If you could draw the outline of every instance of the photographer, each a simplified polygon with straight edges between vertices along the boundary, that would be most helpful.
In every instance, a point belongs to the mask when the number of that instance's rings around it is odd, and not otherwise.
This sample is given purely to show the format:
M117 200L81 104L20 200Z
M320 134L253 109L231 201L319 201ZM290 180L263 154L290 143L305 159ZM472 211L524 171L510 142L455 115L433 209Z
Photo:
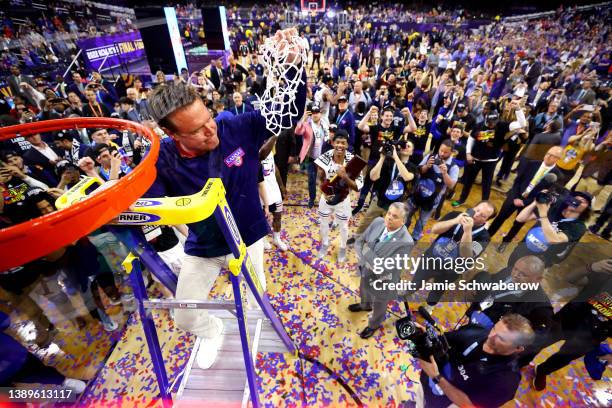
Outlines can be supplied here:
M396 143L387 142L380 148L381 154L378 161L369 174L370 178L374 184L372 188L376 193L376 198L372 200L364 217L357 230L357 235L362 234L375 218L382 216L388 210L390 205L395 202L405 202L407 197L412 193L411 182L418 174L418 168L409 160L414 148L412 143L401 140ZM352 244L356 239L352 238L347 243Z
M509 259L510 265L522 256L532 254L540 256L548 267L558 263L567 257L572 248L582 237L586 231L585 220L589 218L592 198L588 193L580 192L564 192L558 193L542 191L531 204L527 206L518 214L516 222L523 223L537 219L537 224L528 231L523 242L515 248Z
M371 168L379 161L381 146L386 141L397 141L402 137L403 129L393 125L394 110L389 105L382 109L382 113L380 117L380 124L371 125L371 120L376 114L378 108L372 105L362 120L358 123L357 127L362 133L369 134L370 140L370 154L368 160L368 167L365 175L369 176ZM368 177L366 177L364 185L360 193L357 206L353 211L353 215L357 213L364 205L367 195L371 188L372 184L372 180Z
M500 406L513 399L521 379L516 357L534 340L534 333L528 320L522 316L515 314L504 315L490 330L477 325L464 326L455 331L446 333L445 336L450 346L449 354L443 358L430 356L429 361L418 359L422 370L420 378L423 390L423 402L425 407L447 407L452 404L462 407L471 406L482 406L487 407Z
M558 146L550 147L542 160L525 160L521 161L517 170L517 176L510 190L507 194L499 213L488 229L491 236L494 236L505 221L517 211L532 203L536 196L545 189L551 188L559 175L556 165L557 161L561 156L562 148ZM507 243L511 242L522 226L522 224L514 224L510 230L504 238L502 243L498 249L500 252L504 250Z
M424 254L424 259L431 258L443 259L477 258L486 248L491 239L485 227L487 220L494 216L496 210L493 204L488 201L482 201L473 208L464 213L454 211L447 214L437 223L432 226L432 234L438 235ZM420 265L412 280L420 288L423 282L433 278L435 283L452 282L457 278L457 271L453 269L447 269L434 263L434 265ZM426 301L431 305L437 304L445 290L431 290Z
M419 166L421 176L417 184L413 195L409 198L408 203L410 209L410 213L408 217L408 226L410 223L413 215L419 210L419 215L412 233L413 240L417 241L421 238L424 227L430 217L433 210L441 201L444 196L445 191L454 187L457 181L459 174L459 168L452 157L453 149L453 144L451 140L447 139L442 142L436 155L430 154L424 157Z

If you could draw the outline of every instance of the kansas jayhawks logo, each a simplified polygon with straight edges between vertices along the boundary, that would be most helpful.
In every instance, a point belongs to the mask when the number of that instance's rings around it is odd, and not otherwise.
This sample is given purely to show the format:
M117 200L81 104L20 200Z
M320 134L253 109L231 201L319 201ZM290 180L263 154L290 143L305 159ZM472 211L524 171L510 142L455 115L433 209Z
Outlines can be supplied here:
M237 149L224 159L224 162L227 167L231 167L235 166L239 167L243 164L243 160L242 158L245 154L245 153L241 147Z

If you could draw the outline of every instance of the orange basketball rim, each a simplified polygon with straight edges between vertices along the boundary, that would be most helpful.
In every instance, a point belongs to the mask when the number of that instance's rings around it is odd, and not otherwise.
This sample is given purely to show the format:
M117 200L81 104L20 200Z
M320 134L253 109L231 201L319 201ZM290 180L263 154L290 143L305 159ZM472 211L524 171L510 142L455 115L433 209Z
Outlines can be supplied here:
M64 209L0 230L0 272L26 263L44 256L73 242L102 226L126 209L146 192L156 178L155 164L159 153L160 139L153 130L137 123L119 119L99 118L75 118L43 121L0 128L0 141L27 135L71 129L96 128L106 128L130 131L143 136L151 142L150 149L139 165L134 170L110 187L90 196L86 199Z

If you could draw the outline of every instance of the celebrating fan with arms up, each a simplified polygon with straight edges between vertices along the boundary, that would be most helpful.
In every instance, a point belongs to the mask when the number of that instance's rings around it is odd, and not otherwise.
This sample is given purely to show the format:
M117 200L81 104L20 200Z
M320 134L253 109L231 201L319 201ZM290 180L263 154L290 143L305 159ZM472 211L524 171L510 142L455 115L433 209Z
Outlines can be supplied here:
M149 109L153 118L169 137L162 141L157 165L157 179L145 196L149 197L180 196L193 194L201 190L209 178L221 178L225 187L228 202L261 284L265 289L265 278L263 270L263 239L268 232L269 227L259 202L257 177L259 164L258 151L266 140L284 128L292 127L302 115L306 96L306 78L303 66L306 62L307 44L299 37L296 28L279 31L263 44L264 64L269 72L266 91L260 101L260 110L214 119L194 88L182 82L165 84L157 87L149 97ZM206 300L220 270L233 256L214 217L189 225L189 234L185 247L186 254L178 281L176 299ZM199 336L202 341L196 360L200 368L209 368L214 362L221 342L223 325L220 319L209 315L206 311L177 309L175 318L178 326Z

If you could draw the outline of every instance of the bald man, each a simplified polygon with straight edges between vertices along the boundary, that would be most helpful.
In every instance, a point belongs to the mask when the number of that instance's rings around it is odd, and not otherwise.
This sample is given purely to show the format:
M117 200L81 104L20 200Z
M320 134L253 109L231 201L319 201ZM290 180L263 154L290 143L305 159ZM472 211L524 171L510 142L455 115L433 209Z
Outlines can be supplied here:
M502 290L494 291L479 290L475 293L474 301L466 313L470 318L470 323L480 325L484 327L491 327L503 316L509 313L518 314L528 319L535 333L534 343L526 348L519 356L519 365L523 366L528 364L542 347L547 338L553 324L554 310L548 297L541 285L546 268L543 260L533 255L528 255L517 259L515 263L493 274L484 271L475 276L474 281L481 283L495 283L499 282L512 283L538 284L537 289Z
M505 313L517 313L527 318L531 323L534 330L548 330L554 311L546 294L540 285L536 290L507 290L491 291L481 290L475 293L474 301L470 307L470 311L479 311L489 319L491 328ZM484 271L475 276L474 281L481 283L503 282L540 284L543 278L545 270L545 263L535 255L528 255L520 258L514 263L494 274Z
M234 92L232 96L233 101L234 105L229 111L234 115L238 115L253 111L253 107L243 102L243 97L241 93L239 92Z
M495 235L504 222L511 216L532 202L538 193L545 189L549 189L560 176L556 163L562 154L562 147L555 146L550 148L544 156L544 160L523 160L519 166L517 172L517 176L497 216L488 229L491 237ZM515 231L514 225L510 232L504 237L502 245L511 241L521 228ZM503 250L504 245L500 250Z

